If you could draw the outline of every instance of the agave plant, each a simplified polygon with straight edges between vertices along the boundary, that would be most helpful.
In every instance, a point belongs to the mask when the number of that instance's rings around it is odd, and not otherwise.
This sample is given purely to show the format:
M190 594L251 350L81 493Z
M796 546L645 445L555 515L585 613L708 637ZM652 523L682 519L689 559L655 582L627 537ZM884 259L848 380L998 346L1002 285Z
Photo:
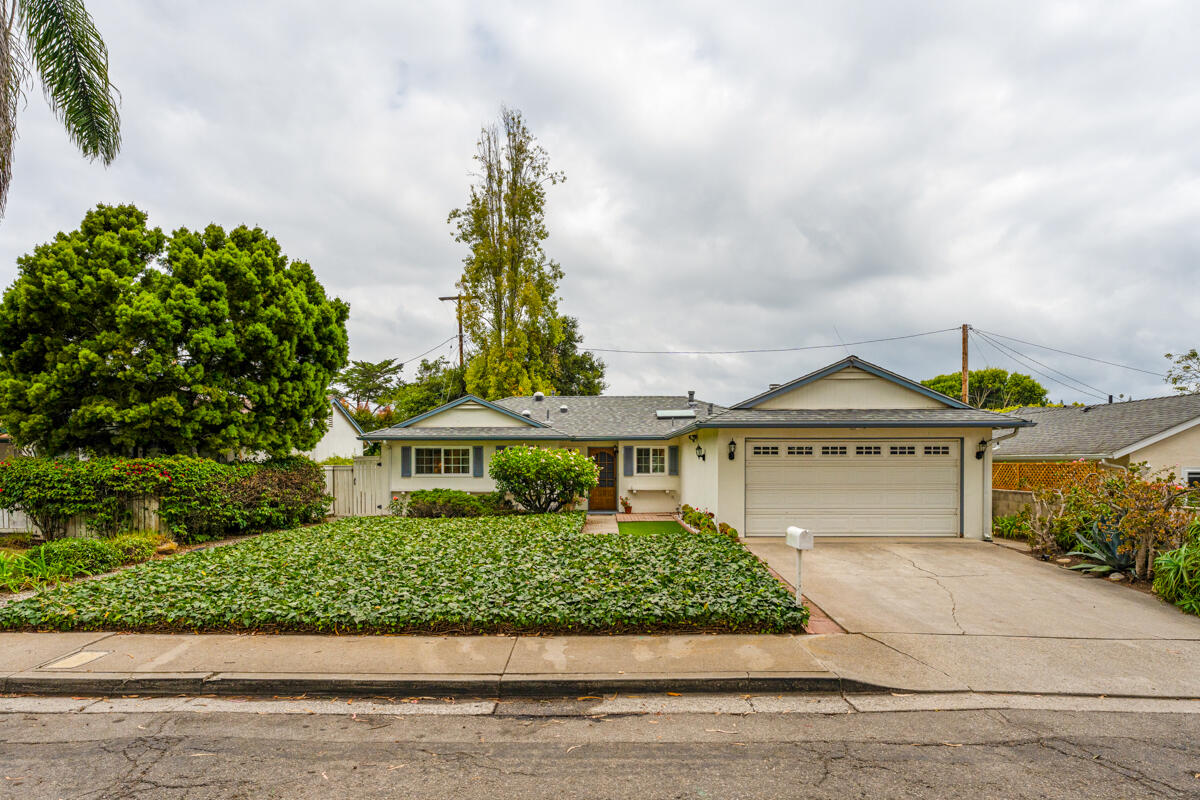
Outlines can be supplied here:
M1097 574L1132 571L1135 564L1135 554L1132 548L1122 549L1123 541L1119 531L1115 528L1102 525L1102 521L1093 521L1090 526L1086 526L1074 533L1079 546L1067 555L1088 559L1089 563L1074 565L1071 569Z

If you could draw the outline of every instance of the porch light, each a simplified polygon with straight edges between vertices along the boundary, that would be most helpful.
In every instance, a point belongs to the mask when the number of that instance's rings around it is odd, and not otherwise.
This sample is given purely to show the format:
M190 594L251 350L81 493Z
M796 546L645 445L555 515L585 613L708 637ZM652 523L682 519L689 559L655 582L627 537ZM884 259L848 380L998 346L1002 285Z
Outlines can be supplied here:
M987 452L989 443L985 438L978 443L975 454L976 459L983 459L986 452Z
M728 456L729 460L734 460L736 455L736 440L730 440L728 447Z
M695 450L697 458L702 461L706 460L705 451L701 445L697 444Z

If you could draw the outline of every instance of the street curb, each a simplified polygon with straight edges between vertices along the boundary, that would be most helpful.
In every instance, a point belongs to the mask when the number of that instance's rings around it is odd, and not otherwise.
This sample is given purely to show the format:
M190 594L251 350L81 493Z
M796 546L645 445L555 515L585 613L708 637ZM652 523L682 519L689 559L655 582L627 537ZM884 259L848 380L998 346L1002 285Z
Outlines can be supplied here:
M281 696L302 694L340 696L410 696L516 698L559 697L592 694L686 692L691 694L746 693L853 693L887 691L894 688L842 678L826 673L655 676L613 675L347 675L219 673L215 674L183 673L154 675L126 673L58 674L28 672L11 675L0 683L0 692L7 694L68 695L108 695L135 694L149 696L204 695L233 696Z

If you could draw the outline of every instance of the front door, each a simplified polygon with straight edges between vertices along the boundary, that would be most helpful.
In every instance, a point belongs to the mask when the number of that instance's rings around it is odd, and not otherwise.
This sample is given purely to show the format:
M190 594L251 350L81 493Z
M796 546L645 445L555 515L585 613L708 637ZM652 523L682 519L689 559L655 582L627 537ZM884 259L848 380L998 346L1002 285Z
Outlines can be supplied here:
M597 484L591 491L589 497L589 510L596 511L615 511L617 506L616 467L616 448L589 448L588 455L595 461L599 468L598 480Z

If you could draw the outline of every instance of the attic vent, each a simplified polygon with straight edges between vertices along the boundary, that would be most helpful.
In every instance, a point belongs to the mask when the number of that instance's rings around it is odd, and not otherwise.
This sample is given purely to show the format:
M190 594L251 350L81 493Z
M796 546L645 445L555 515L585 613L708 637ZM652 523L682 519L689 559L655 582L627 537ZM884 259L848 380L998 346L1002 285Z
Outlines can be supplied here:
M560 413L568 413L569 408L565 405L561 405L559 409Z
M656 410L656 417L659 419L673 419L694 418L696 414L694 409L670 409L666 410Z
M521 415L525 417L530 418L532 417L532 412L528 409L524 409L526 410L522 410Z
M779 383L770 383L768 389L769 391L774 390L780 388L781 384Z
M541 402L544 400L545 396L543 392L537 391L532 396L534 402Z

